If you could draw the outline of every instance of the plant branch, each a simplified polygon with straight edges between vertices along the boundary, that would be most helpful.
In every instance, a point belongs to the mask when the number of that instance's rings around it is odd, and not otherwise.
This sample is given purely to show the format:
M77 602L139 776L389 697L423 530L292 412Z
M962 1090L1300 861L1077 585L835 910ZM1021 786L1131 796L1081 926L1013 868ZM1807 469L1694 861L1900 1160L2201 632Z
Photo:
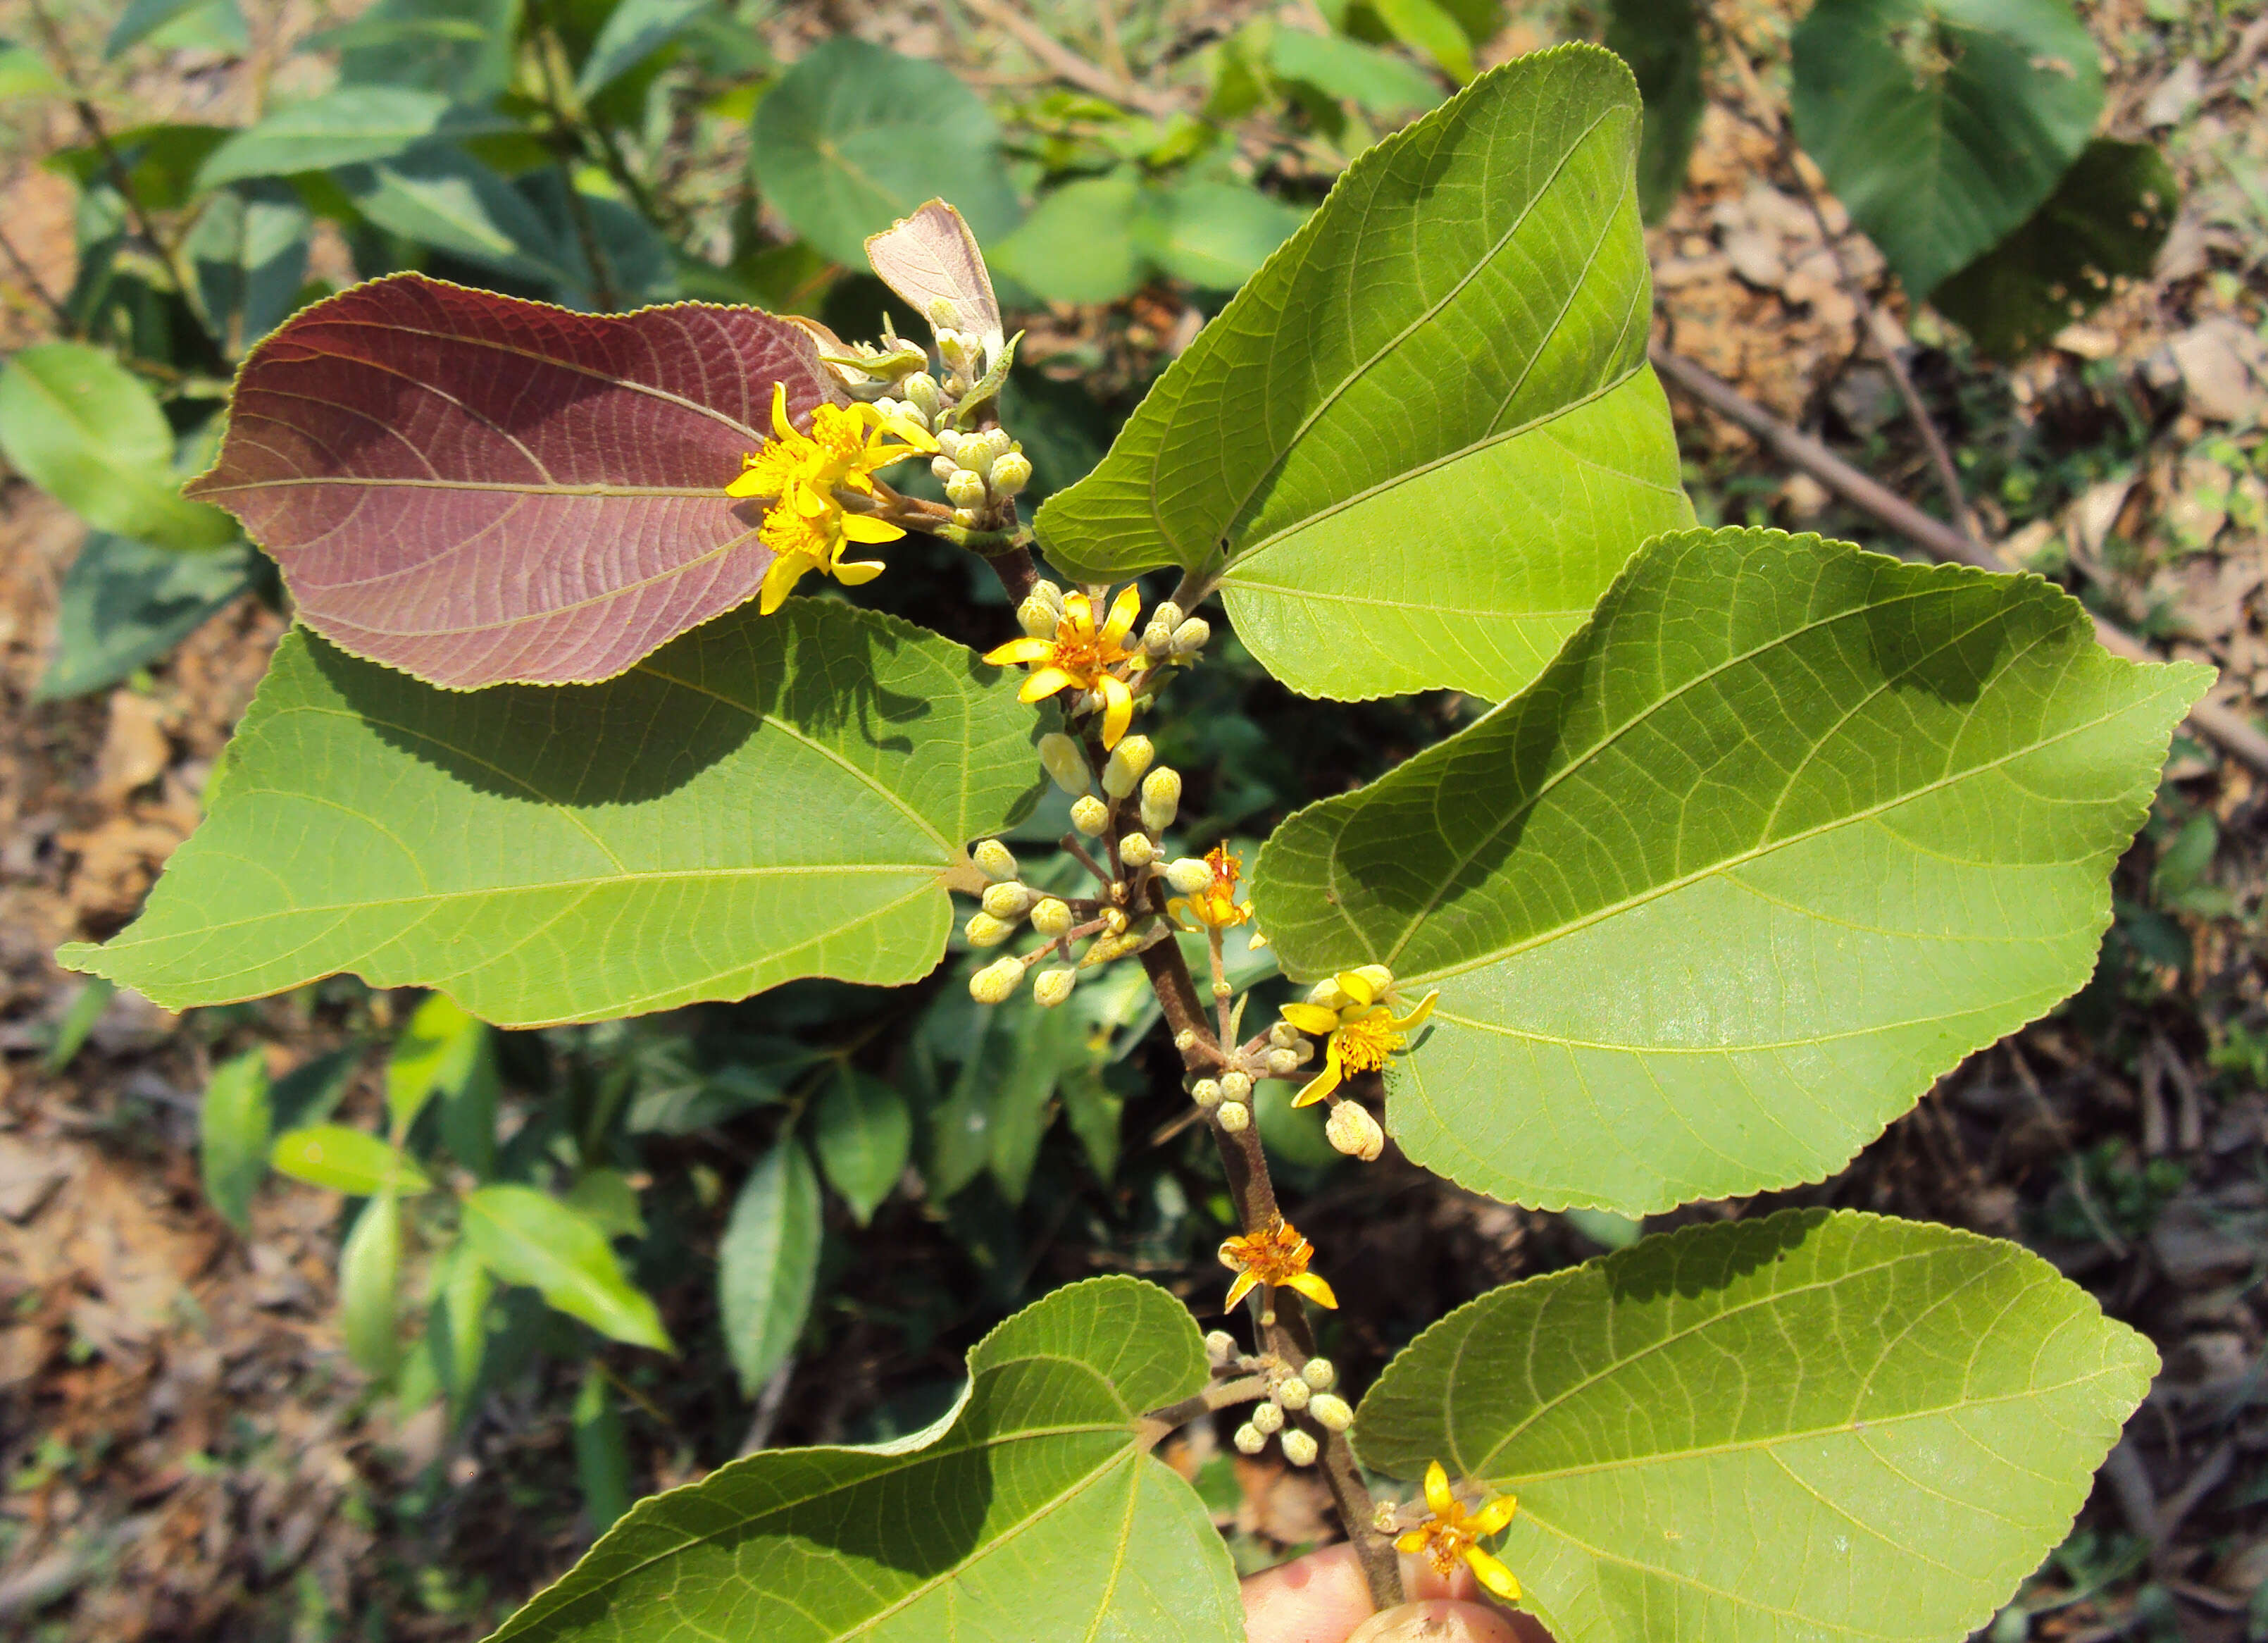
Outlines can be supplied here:
M60 333L66 337L77 335L77 327L72 314L48 289L36 272L4 232L0 232L0 254L4 254L19 278L32 293L49 312Z
M1145 1436L1154 1430L1152 1443L1204 1415L1241 1404L1256 1402L1267 1396L1270 1386L1266 1375L1252 1374L1233 1380L1213 1382L1193 1396L1144 1415L1140 1424Z
M1686 395L1753 435L1772 455L1815 478L1845 501L1939 558L2000 573L2011 569L1992 548L1979 544L1902 498L1834 453L1825 445L1787 424L1700 365L1658 343L1652 346L1649 357L1659 375ZM2259 774L2268 775L2268 739L2236 710L2207 699L2192 709L2189 722L2200 734ZM2098 615L2093 617L2096 638L2106 650L2131 660L2159 660L2146 645Z
M64 38L42 0L30 0L30 11L47 44L59 74L70 88L71 103L77 121L101 158L108 178L122 201L141 237L165 264L184 294L189 290L174 247L160 232L137 193L83 80L79 77Z
M1181 111L1178 101L1167 93L1152 91L1085 59L1027 18L1012 0L962 0L968 10L994 26L1013 36L1040 63L1058 78L1101 97L1160 119Z

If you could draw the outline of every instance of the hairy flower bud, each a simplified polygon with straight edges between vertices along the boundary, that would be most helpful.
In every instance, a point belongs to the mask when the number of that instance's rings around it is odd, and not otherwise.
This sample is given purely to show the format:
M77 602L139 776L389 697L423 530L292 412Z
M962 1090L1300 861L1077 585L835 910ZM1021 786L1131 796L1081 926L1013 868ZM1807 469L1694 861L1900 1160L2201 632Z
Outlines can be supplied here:
M1057 967L1041 970L1035 976L1033 991L1035 999L1041 1006L1051 1008L1061 1005L1071 996L1077 979L1077 971L1071 968Z
M948 427L938 432L937 440L941 454L956 467L960 467L959 457L963 444L972 437Z
M1353 1410L1346 1401L1334 1394L1324 1393L1314 1396L1310 1402L1307 1411L1311 1418L1329 1431L1342 1433L1350 1428L1353 1420Z
M1169 652L1171 647L1172 630L1154 620L1145 628L1141 640L1142 648L1152 656L1161 656Z
M1160 832L1172 826L1177 815L1182 788L1182 779L1178 772L1167 767L1160 767L1151 771L1143 783L1140 814L1145 827L1153 832Z
M1306 1467L1314 1463L1320 1453L1318 1442L1312 1434L1303 1430L1295 1428L1284 1433L1280 1440L1282 1451L1286 1461L1294 1467Z
M1248 1421L1237 1428L1233 1440L1234 1447L1241 1453L1248 1455L1257 1455L1266 1447L1267 1438L1254 1424Z
M976 865L990 878L997 882L1014 880L1020 873L1018 864L1012 851L999 839L985 839L974 845L971 854Z
M1205 1334L1203 1343L1209 1363L1217 1367L1225 1367L1233 1363L1239 1355L1238 1344L1233 1337L1226 1331L1215 1330Z
M1287 1022L1279 1020L1269 1028L1268 1042L1272 1047L1278 1049L1288 1049L1300 1039L1298 1030Z
M990 468L988 482L994 495L1004 499L1016 497L1028 485L1033 476L1033 468L1029 459L1019 452L1011 450L996 459Z
M1224 1101L1217 1109L1215 1116L1222 1130L1232 1135L1243 1133L1249 1127L1251 1121L1251 1109L1245 1103Z
M972 915L964 925L964 933L972 946L980 948L997 947L1007 940L1014 933L1014 925L988 912L980 911Z
M1037 892L1020 883L1011 880L989 886L982 897L983 911L995 918L1008 921L1020 919L1039 898Z
M1191 617L1179 624L1172 633L1169 649L1174 657L1186 659L1201 652L1209 641L1211 630L1209 623L1204 618Z
M1326 1009L1337 1010L1348 1001L1334 978L1327 978L1311 988L1307 1001Z
M1219 1081L1224 1099L1241 1101L1248 1098L1252 1087L1252 1079L1241 1071L1231 1071L1223 1074Z
M1074 915L1065 902L1051 896L1042 898L1033 906L1030 914L1030 923L1035 931L1042 935L1051 938L1061 936L1071 928Z
M1326 1123L1326 1135L1332 1146L1340 1153L1366 1162L1375 1160L1383 1150L1384 1134L1376 1119L1358 1101L1348 1100L1336 1102Z
M1025 972L1025 965L1014 957L1004 957L976 971L969 980L969 992L978 1004L995 1005L1003 1003L1012 997L1020 984Z
M980 526L981 513L977 508L969 506L956 506L952 511L950 517L952 524L964 530L974 530Z
M1103 770L1102 784L1105 792L1115 799L1124 798L1132 792L1154 759L1154 747L1148 737L1137 734L1123 737L1112 751Z
M950 480L959 470L958 466L950 456L940 453L931 459L930 468L933 475L941 483Z
M1108 824L1108 808L1098 799L1088 793L1076 800L1071 809L1071 817L1074 826L1081 834L1091 837L1099 836Z
M1314 1392L1325 1391L1336 1385L1336 1367L1326 1358L1315 1357L1307 1360L1301 1369L1301 1377Z
M1090 778L1086 757L1078 742L1069 736L1059 733L1049 733L1041 737L1038 752L1044 768L1058 786L1076 799L1089 792Z
M1182 1028L1175 1034L1173 1041L1175 1050L1180 1052L1186 1052L1196 1043L1197 1035L1193 1028Z
M945 488L947 498L956 508L974 509L983 506L989 497L983 477L968 468L961 468L945 481Z
M1170 599L1160 601L1152 610L1149 621L1153 624L1161 624L1170 631L1179 627L1184 619L1184 613L1177 603Z
M1391 991L1395 984L1393 975L1387 966L1381 964L1368 964L1357 967L1352 973L1367 982L1378 996L1382 997Z
M939 350L945 362L957 374L962 374L972 378L982 374L982 351L975 340L946 326L935 331Z
M1312 1390L1302 1378L1291 1377L1285 1380L1273 1393L1274 1399L1285 1410L1296 1412L1307 1407L1312 1396Z
M1191 1087L1190 1093L1192 1099L1200 1109L1210 1111L1219 1107L1223 1098L1223 1093L1219 1083L1212 1078L1197 1079Z
M1266 1401L1254 1406L1249 1422L1264 1435L1271 1435L1282 1430L1285 1424L1285 1410L1274 1401Z
M1145 833L1131 833L1122 838L1119 844L1121 860L1126 865L1138 869L1149 866L1154 858L1156 846Z
M1269 1073L1278 1078L1290 1077L1297 1069L1300 1063L1294 1051L1287 1049L1277 1049L1268 1051L1264 1058L1264 1064Z
M1202 858L1183 857L1168 864L1165 871L1167 881L1173 889L1182 895L1198 895L1210 888L1213 878L1211 866Z
M920 411L925 418L934 418L942 404L942 397L938 380L925 371L910 374L902 385L905 399L909 405Z

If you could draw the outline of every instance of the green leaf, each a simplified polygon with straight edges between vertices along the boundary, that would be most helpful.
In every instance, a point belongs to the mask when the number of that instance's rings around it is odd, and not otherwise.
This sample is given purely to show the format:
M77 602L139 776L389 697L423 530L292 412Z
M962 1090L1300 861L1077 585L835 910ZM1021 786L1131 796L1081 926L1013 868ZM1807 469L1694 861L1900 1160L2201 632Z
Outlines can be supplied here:
M31 48L0 38L0 99L26 96L55 96L67 90L41 54Z
M1983 352L2012 360L2046 344L2064 328L2087 316L2112 296L2120 280L2148 276L2180 204L2180 190L2164 158L2150 144L2099 139L2088 144L2045 203L2006 240L1938 285L1930 299L1938 309L1969 331Z
M1471 43L1455 18L1433 0L1367 0L1370 6L1397 41L1432 59L1460 82L1469 80L1476 71Z
M197 175L198 188L210 189L247 178L287 175L391 158L436 136L457 136L507 129L504 122L455 107L438 93L406 85L346 85L309 100L286 106L227 139L205 160Z
M604 1233L587 1218L557 1198L523 1185L494 1184L477 1189L463 1200L463 1234L481 1262L501 1281L534 1286L551 1308L580 1320L611 1338L665 1352L674 1350L652 1300L626 1278Z
M799 61L766 94L754 117L754 165L766 198L800 234L837 262L857 269L865 265L864 241L935 196L951 202L984 242L1006 235L1020 214L999 150L999 128L983 101L943 64L907 57L850 36L840 35L826 41Z
M42 1060L42 1070L51 1076L61 1072L72 1063L118 991L115 986L99 978L78 990L54 1030L53 1038Z
M580 276L568 276L555 234L542 215L507 180L452 141L421 143L389 161L347 169L339 179L362 214L383 229L504 276L555 289L563 283L581 284Z
M1268 46L1269 68L1278 78L1304 83L1335 99L1345 99L1376 114L1393 115L1431 108L1444 100L1438 82L1402 56L1335 34L1321 34L1286 26L1274 29Z
M846 1201L861 1227L870 1220L875 1208L889 1196L907 1165L911 1146L911 1115L904 1095L887 1083L846 1065L837 1073L814 1111L814 1144L828 1183Z
M1707 99L1702 78L1703 55L1699 12L1695 0L1613 0L1603 43L1630 64L1644 103L1644 129L1637 165L1639 199L1645 220L1653 225L1665 216L1683 188Z
M1797 136L1855 222L1874 239L1914 301L1926 299L1942 280L2014 231L2045 199L2091 137L2103 103L2103 77L2096 46L2066 0L1818 0L1793 36L1792 110Z
M508 685L471 693L440 691L298 632L287 636L225 757L220 791L203 825L173 856L141 920L104 947L70 947L64 962L123 979L172 1007L261 995L349 969L378 986L438 985L481 1019L506 1025L609 1018L704 998L738 998L782 981L815 974L887 985L917 980L937 963L954 919L944 882L968 840L1006 830L1034 797L1033 713L1015 701L1016 681L932 633L839 602L796 599L769 618L749 607L702 626L607 683L566 690Z
M433 1183L412 1159L387 1141L357 1130L334 1124L319 1124L288 1131L276 1138L269 1160L276 1169L294 1178L355 1196L416 1194L432 1190Z
M155 398L143 382L101 350L70 343L34 344L14 354L0 374L0 449L19 473L99 529L171 549L217 547L238 538L235 522L217 509L181 497L174 474L175 437Z
M1525 1588L1523 1602L1561 1643L1650 1643L1793 1637L1953 1643L1984 1625L2068 1530L2097 1467L2157 1369L2153 1348L2042 1260L2015 1246L1949 1229L1846 1212L1806 1211L1681 1230L1582 1266L1493 1291L1435 1324L1399 1355L1362 1402L1354 1436L1365 1465L1415 1479L1432 1460L1489 1493L1516 1494L1520 1509L1495 1550Z
M198 306L210 333L230 352L249 347L297 308L308 261L313 215L290 186L275 181L252 181L213 195L181 247L193 268Z
M460 1241L451 1245L438 1259L423 1344L434 1367L437 1381L447 1396L455 1420L462 1421L478 1385L486 1347L488 1308L494 1291L493 1277L468 1244Z
M63 578L57 597L55 650L33 694L36 700L58 700L106 688L163 656L217 612L232 602L248 586L254 556L247 544L195 552L173 552L99 530L90 533Z
M1245 1631L1228 1554L1193 1489L1152 1454L1140 1416L1197 1391L1207 1377L1196 1321L1162 1289L1127 1277L1108 1277L1064 1286L1000 1325L969 1353L970 1385L953 1411L930 1429L884 1446L762 1451L726 1464L699 1483L643 1501L570 1573L504 1624L495 1643L598 1643L627 1636L626 1623L677 1634L779 1639L863 1637L877 1643L1021 1643L1033 1639L1108 1638L1194 1643L1242 1643Z
M619 0L607 17L582 66L576 85L577 98L586 100L683 34L711 7L711 0Z
M398 1360L397 1298L401 1246L400 1201L389 1191L367 1199L342 1247L338 1278L342 1329L350 1359L365 1373L380 1378L391 1374Z
M1249 278L1308 216L1305 210L1275 199L1248 184L1187 178L1145 190L1132 235L1141 253L1167 275L1202 289L1233 291Z
M461 1087L482 1048L488 1028L442 993L432 993L422 1000L393 1045L386 1073L387 1104L390 1125L396 1138L404 1135L436 1091Z
M104 48L105 58L115 58L183 15L207 4L209 0L130 0L110 32Z
M1362 155L1317 210L1158 381L1094 474L1047 502L1036 521L1049 558L1082 580L1106 580L1167 564L1218 573L1239 636L1275 676L1306 693L1357 698L1446 685L1496 698L1532 679L1603 591L1638 540L1690 521L1666 401L1645 361L1649 285L1631 178L1639 106L1627 69L1599 48L1576 44L1522 58L1485 74L1452 101Z
M1131 170L1070 181L1043 195L1029 217L989 252L988 263L1045 299L1057 302L1098 303L1112 301L1135 290L1144 277L1132 232L1143 188Z
M265 1052L254 1048L216 1067L199 1106L199 1150L201 1175L208 1202L239 1232L249 1234L251 1198L267 1173L273 1114Z
M519 0L379 0L347 25L306 39L302 50L337 50L342 84L389 85L406 84L438 92L462 104L483 103L510 87L522 6Z
M814 1292L822 1232L819 1182L803 1146L791 1136L782 1139L750 1171L735 1201L719 1251L718 1278L721 1321L728 1351L745 1395L753 1399L794 1346L806 1320Z
M623 1172L608 1167L586 1170L564 1194L564 1202L610 1237L644 1237L646 1230L637 1189Z
M1730 529L1664 536L1640 551L1587 626L1531 689L1363 791L1308 807L1278 829L1255 867L1254 903L1288 974L1308 979L1370 961L1389 966L1408 1000L1439 988L1439 1009L1389 1082L1388 1125L1411 1158L1475 1190L1544 1208L1586 1205L1635 1215L1822 1178L1969 1053L2038 1015L2087 980L2110 915L2106 876L2146 812L2171 730L2213 677L2197 665L2137 666L2103 652L2080 606L2041 579L1906 564L1813 537Z
M595 1359L587 1361L571 1418L578 1477L589 1527L594 1535L602 1534L630 1509L630 1454L611 1382L602 1365Z

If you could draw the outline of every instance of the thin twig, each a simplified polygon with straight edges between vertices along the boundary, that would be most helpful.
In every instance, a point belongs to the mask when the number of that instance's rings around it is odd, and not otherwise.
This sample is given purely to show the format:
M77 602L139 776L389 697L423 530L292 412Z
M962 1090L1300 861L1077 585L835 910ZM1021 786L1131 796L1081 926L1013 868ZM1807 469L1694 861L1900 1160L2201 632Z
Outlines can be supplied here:
M77 335L77 328L72 314L47 288L35 271L4 232L0 232L0 253L4 254L21 281L50 313L60 332L66 336Z
M1024 15L1012 0L962 0L968 11L1012 36L1055 76L1081 89L1161 119L1182 111L1178 100L1167 94L1151 90L1087 61Z
M1650 358L1658 374L1685 394L1750 433L1774 456L1815 478L1843 500L1939 558L2003 573L2012 569L1992 548L1979 544L1916 507L1841 459L1821 442L1793 428L1700 365L1658 343L1651 347ZM2205 700L2192 708L2189 721L2197 733L2260 774L2268 775L2268 738L2240 714L2223 704ZM2161 660L2139 640L2098 615L2093 617L2096 639L2105 649L2131 661Z
M70 90L72 107L78 122L102 159L107 177L122 201L139 233L153 253L158 255L184 292L190 285L179 262L178 249L160 231L139 196L77 70L61 32L41 0L30 0L29 9L46 41L58 72Z
M750 1425L737 1452L742 1456L766 1448L777 1425L797 1365L797 1359L792 1354L777 1367L760 1392Z

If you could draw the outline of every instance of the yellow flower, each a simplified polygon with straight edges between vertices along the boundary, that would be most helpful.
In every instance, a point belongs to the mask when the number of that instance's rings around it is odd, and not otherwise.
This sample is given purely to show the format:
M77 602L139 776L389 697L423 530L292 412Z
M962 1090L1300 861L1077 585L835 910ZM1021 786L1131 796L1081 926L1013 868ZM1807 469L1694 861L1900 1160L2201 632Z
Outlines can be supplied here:
M1105 749L1115 748L1130 726L1134 700L1119 666L1140 656L1123 643L1141 608L1138 586L1130 584L1119 593L1101 627L1097 626L1093 600L1085 593L1072 592L1063 598L1064 612L1052 638L1027 637L1012 640L987 653L983 659L993 665L1025 664L1032 672L1020 694L1021 701L1036 702L1066 689L1101 694L1104 705L1102 740Z
M1237 902L1235 893L1241 873L1241 862L1224 842L1203 858L1212 873L1211 883L1204 890L1189 897L1175 897L1167 902L1168 915L1188 921L1191 927L1232 928L1248 922L1253 915L1248 902Z
M1224 1310L1231 1310L1256 1286L1289 1287L1325 1308L1336 1308L1336 1297L1327 1282L1307 1270L1314 1248L1288 1223L1279 1219L1273 1227L1256 1233L1228 1239L1219 1246L1219 1257L1222 1264L1239 1274L1229 1292Z
M814 410L809 432L799 431L788 418L784 384L776 383L772 405L774 436L759 452L744 458L744 472L726 487L727 496L770 501L758 537L775 555L759 595L761 613L772 614L806 571L816 569L851 586L871 580L883 570L880 561L844 561L846 546L894 541L905 534L902 528L870 515L846 511L839 493L875 496L873 473L907 457L938 448L931 434L902 418L885 417L872 406L821 404Z
M1405 1016L1395 1018L1382 999L1394 992L1391 978L1380 966L1366 966L1363 969L1340 973L1320 991L1323 999L1284 1006L1282 1018L1305 1035L1327 1039L1326 1065L1295 1097L1293 1106L1305 1106L1325 1098L1349 1075L1383 1068L1391 1055L1406 1048L1407 1035L1429 1017L1439 994L1431 992Z
M1425 1479L1425 1496L1431 1515L1423 1524L1396 1538L1396 1550L1406 1554L1424 1554L1437 1573L1447 1579L1461 1557L1488 1591L1507 1601L1517 1602L1521 1593L1518 1580L1503 1563L1478 1547L1477 1541L1502 1532L1516 1513L1516 1499L1511 1496L1492 1499L1470 1514L1451 1492L1444 1468L1438 1461L1430 1463Z

